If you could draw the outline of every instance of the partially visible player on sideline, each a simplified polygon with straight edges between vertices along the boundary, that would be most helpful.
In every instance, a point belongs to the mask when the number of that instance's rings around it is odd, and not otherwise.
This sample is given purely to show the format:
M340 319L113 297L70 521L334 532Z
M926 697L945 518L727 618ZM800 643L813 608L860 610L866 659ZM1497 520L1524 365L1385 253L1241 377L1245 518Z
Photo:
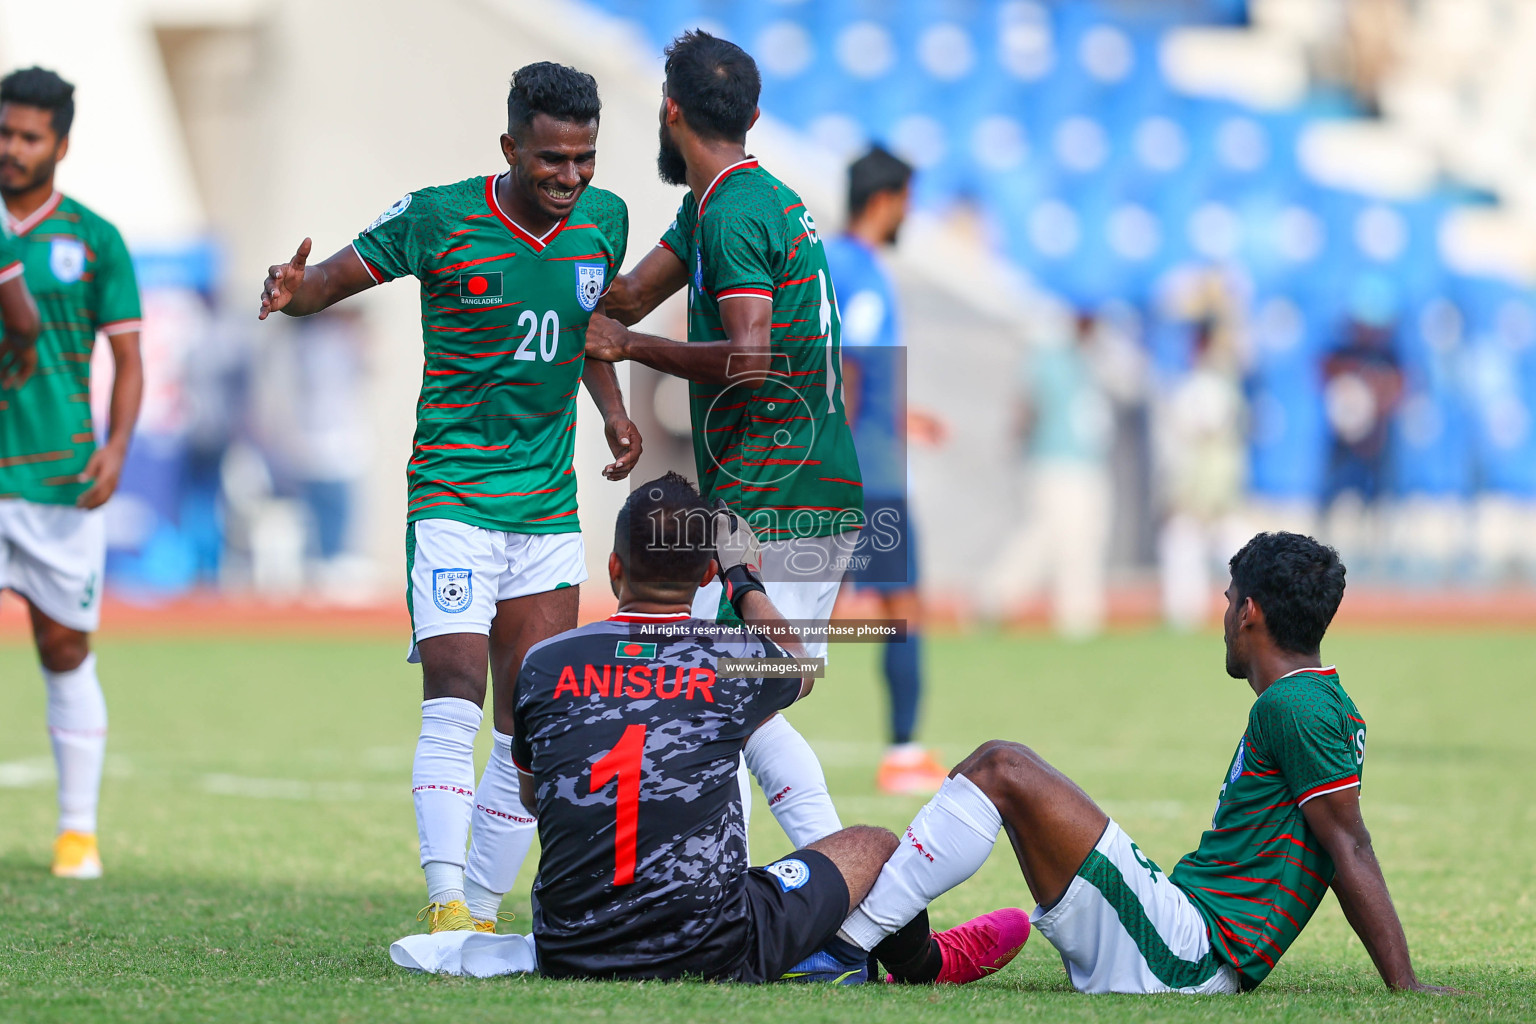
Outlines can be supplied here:
M594 316L588 335L588 356L606 360L632 359L689 381L696 470L704 496L725 501L764 536L764 578L775 603L788 620L827 622L862 520L862 485L842 395L839 316L821 239L801 197L745 153L745 135L757 119L760 79L754 60L738 46L698 30L679 36L666 50L666 78L660 116L658 168L663 181L688 187L674 222L658 244L631 272L615 282L607 316ZM814 752L786 720L777 716L752 736L744 760L790 839L799 847L823 838L842 827ZM689 290L688 340L682 343L626 329L686 284ZM700 618L729 612L718 584L701 589L692 606ZM811 655L824 656L825 642L807 643Z
M934 415L907 406L905 366L897 350L904 345L894 285L878 251L895 244L909 208L912 166L877 145L850 166L848 226L844 234L825 241L828 264L838 292L843 325L845 395L864 488L866 518L870 526L861 533L845 582L851 590L873 594L884 618L905 620L906 639L883 643L883 667L889 699L891 745L880 763L876 784L882 792L898 794L933 793L945 781L947 769L914 739L922 688L921 644L923 609L919 592L915 529L907 497L907 441L941 442L945 427Z
M762 556L749 526L731 511L712 513L686 478L670 474L636 487L618 516L608 570L619 611L609 619L559 635L528 651L517 685L513 757L520 770L525 804L537 808L542 853L534 894L533 936L540 972L546 976L633 979L695 977L758 983L780 980L862 982L868 954L835 936L899 842L886 829L858 826L839 831L762 868L750 868L735 777L739 753L755 729L811 690L812 680L786 676L734 677L721 671L721 658L772 660L803 653L795 642L781 648L752 629L784 626L755 569ZM901 981L972 982L1006 965L1022 946L1030 930L1023 911L1005 908L933 936L924 913L873 952ZM690 614L694 593L721 569L741 627L727 630Z
M74 109L73 86L51 71L33 67L13 72L0 81L0 197L4 201L6 226L42 320L35 345L8 329L0 362L0 582L25 599L48 693L47 718L59 780L59 821L51 871L60 877L95 878L103 874L97 839L97 812L107 729L106 707L88 637L99 625L105 547L104 506L117 487L139 411L143 386L140 350L140 302L132 263L120 234L110 223L54 187L55 168L67 152ZM98 446L91 418L90 361L97 334L106 335L115 366L105 443Z
M1256 695L1244 732L1222 780L1213 819L1198 847L1166 875L1083 791L1023 744L987 742L956 768L947 783L919 814L843 933L864 949L873 949L939 895L979 870L1005 826L1037 906L1030 920L1060 952L1073 987L1087 993L1235 993L1259 986L1306 925L1330 888L1389 989L1448 992L1417 980L1403 933L1361 814L1359 795L1366 745L1366 725L1332 667L1323 667L1319 646L1344 594L1345 570L1334 550L1300 534L1259 533L1232 558L1224 626L1227 673L1248 683Z
M351 243L312 269L305 266L312 242L306 238L289 264L271 267L262 295L261 318L278 309L296 317L311 314L375 285L408 275L420 280L424 370L409 476L406 548L414 659L423 665L422 728L414 760L413 787L431 930L494 930L502 896L511 888L532 841L536 823L520 801L511 761L513 683L528 647L577 623L579 585L587 578L573 464L578 385L583 381L602 415L614 462L602 471L609 480L623 480L640 456L641 437L626 413L613 366L583 358L586 327L625 258L628 212L619 196L591 186L601 105L593 77L547 61L522 67L513 77L507 101L508 123L499 143L508 170L409 193L388 209ZM493 752L477 789L472 746L482 720L488 663L494 697Z

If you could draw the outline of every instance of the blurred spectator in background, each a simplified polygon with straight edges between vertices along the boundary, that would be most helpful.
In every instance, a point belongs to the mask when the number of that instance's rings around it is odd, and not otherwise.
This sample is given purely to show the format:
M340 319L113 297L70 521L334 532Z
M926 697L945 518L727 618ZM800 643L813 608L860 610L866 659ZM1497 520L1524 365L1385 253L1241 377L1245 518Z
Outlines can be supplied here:
M1097 329L1093 315L1058 310L1036 319L1040 329L1021 368L1014 428L1026 459L1027 511L1024 525L1004 551L988 587L998 607L1007 607L1033 592L1043 579L1048 586L1053 626L1063 635L1082 638L1099 632L1105 619L1107 558L1110 535L1112 487L1109 459L1113 437L1113 411L1090 354Z
M371 452L365 389L364 336L357 312L333 309L299 322L293 335L297 390L295 433L291 437L291 465L307 515L306 557L311 585L327 598L345 600L358 572L356 558L349 555L348 540L355 535L355 496Z
M1197 628L1208 621L1218 578L1217 571L1249 536L1241 516L1247 480L1247 415L1233 335L1209 317L1195 323L1191 368L1164 395L1157 418L1159 476L1165 511L1158 547L1164 619L1177 628Z
M1323 359L1324 401L1330 440L1325 505L1332 505L1341 495L1353 491L1364 504L1372 504L1380 497L1387 483L1390 422L1403 393L1403 376L1392 345L1394 331L1388 318L1358 312L1345 327L1342 343Z
M1349 317L1341 331L1341 341L1322 360L1321 385L1328 436L1328 455L1322 493L1329 541L1361 571L1372 572L1381 556L1385 533L1383 499L1392 494L1391 423L1404 393L1404 378L1394 349L1395 313L1389 287L1380 280L1368 278L1356 288Z
M936 792L947 776L947 767L913 740L922 691L921 638L923 610L918 588L915 530L907 497L906 441L910 438L938 444L945 431L937 417L907 407L904 351L893 283L879 256L879 249L894 245L909 208L912 166L877 145L849 167L849 221L845 235L825 241L826 253L842 316L844 395L860 466L868 525L861 533L845 583L852 589L873 599L882 617L906 620L906 640L884 644L883 667L889 698L891 744L878 769L877 784L882 793L905 794Z

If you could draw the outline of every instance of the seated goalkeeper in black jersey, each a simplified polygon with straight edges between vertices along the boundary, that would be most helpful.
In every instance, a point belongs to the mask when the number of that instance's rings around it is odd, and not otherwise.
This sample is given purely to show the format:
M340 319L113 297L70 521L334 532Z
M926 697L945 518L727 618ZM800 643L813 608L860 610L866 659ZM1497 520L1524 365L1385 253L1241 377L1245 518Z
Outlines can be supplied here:
M879 945L872 956L837 934L899 843L887 829L850 827L764 867L749 866L737 769L743 745L758 725L809 692L813 681L762 670L755 676L722 671L722 659L782 660L801 653L797 642L766 640L761 631L782 637L785 624L761 587L757 541L743 520L726 510L709 510L687 479L672 473L635 488L618 517L608 573L620 608L611 618L552 637L528 651L516 687L514 761L521 773L524 803L537 814L542 853L534 889L534 939L540 972L548 976L631 979L692 977L760 983L779 979L862 982L875 958L897 981L966 983L998 969L1017 953L1029 931L1023 911L1003 909L943 933L930 933L925 912ZM745 628L690 618L693 594L719 574Z

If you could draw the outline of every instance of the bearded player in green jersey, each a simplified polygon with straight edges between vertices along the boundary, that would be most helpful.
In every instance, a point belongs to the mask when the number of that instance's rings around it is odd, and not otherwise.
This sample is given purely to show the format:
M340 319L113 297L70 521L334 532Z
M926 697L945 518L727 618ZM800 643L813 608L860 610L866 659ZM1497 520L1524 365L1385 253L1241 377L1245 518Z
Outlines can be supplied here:
M111 224L54 187L55 166L67 153L74 108L73 87L53 72L33 66L0 79L0 187L6 227L41 315L41 333L33 345L8 331L0 362L0 559L0 584L25 597L48 694L47 718L59 779L59 820L52 869L59 877L96 878L103 872L97 842L97 811L108 717L88 636L98 627L106 544L103 506L116 489L138 413L142 391L139 297L133 267L121 236ZM90 356L98 333L106 336L115 365L106 442L98 447L90 407Z
M631 359L689 380L695 459L701 493L710 504L722 501L745 518L763 541L762 575L770 598L788 620L827 622L863 520L862 485L843 398L839 316L825 255L813 218L798 195L746 153L745 136L758 117L759 73L751 56L727 41L697 30L678 37L667 49L658 166L663 181L688 187L676 219L654 250L614 285L606 316L594 317L587 338L587 356L607 360ZM776 715L758 729L744 750L745 764L760 784L776 817L798 848L819 840L842 828L815 754L785 719ZM689 293L688 340L682 343L626 329L686 284ZM721 583L702 587L694 605L694 616L713 620L721 604ZM826 643L812 638L803 644L810 657L824 656Z
M517 773L510 760L514 683L528 647L577 625L578 585L586 578L573 461L578 382L584 381L601 413L615 462L603 470L608 480L624 479L640 456L641 436L627 416L613 366L584 358L585 328L625 258L628 211L618 196L591 186L601 105L593 77L550 62L520 68L508 93L508 131L499 139L507 171L410 193L388 209L349 246L309 269L307 238L289 264L271 267L260 310L306 316L377 284L412 274L420 283L425 362L409 479L406 549L415 658L423 664L422 729L414 758L413 787L431 930L494 930L501 897L510 889L536 832L535 818L520 800ZM481 723L488 663L494 697L494 752L477 788L473 776L473 741Z
M866 951L917 918L929 901L979 870L1005 827L1028 885L1037 902L1031 923L1059 950L1074 988L1088 993L1235 993L1260 985L1309 920L1330 887L1389 988L1449 992L1419 982L1362 815L1359 796L1366 746L1366 725L1332 667L1323 667L1319 645L1344 595L1345 570L1333 549L1295 533L1258 534L1232 558L1224 627L1227 674L1246 680L1257 696L1219 792L1213 820L1197 848L1166 875L1083 791L1024 745L1000 741L985 744L960 765L912 824L865 900L844 925L844 935Z

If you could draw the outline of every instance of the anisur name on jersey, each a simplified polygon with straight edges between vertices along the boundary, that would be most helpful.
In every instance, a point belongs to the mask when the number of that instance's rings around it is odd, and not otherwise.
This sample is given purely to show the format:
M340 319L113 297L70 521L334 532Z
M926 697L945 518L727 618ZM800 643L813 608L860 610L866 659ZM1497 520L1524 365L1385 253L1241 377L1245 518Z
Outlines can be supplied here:
M712 688L716 680L716 673L710 668L697 666L595 665L582 666L583 682L578 686L575 667L568 665L563 668L552 695L557 699L563 695L582 697L598 696L615 699L644 699L652 697L663 700L678 699L692 700L702 698L703 702L714 703Z

